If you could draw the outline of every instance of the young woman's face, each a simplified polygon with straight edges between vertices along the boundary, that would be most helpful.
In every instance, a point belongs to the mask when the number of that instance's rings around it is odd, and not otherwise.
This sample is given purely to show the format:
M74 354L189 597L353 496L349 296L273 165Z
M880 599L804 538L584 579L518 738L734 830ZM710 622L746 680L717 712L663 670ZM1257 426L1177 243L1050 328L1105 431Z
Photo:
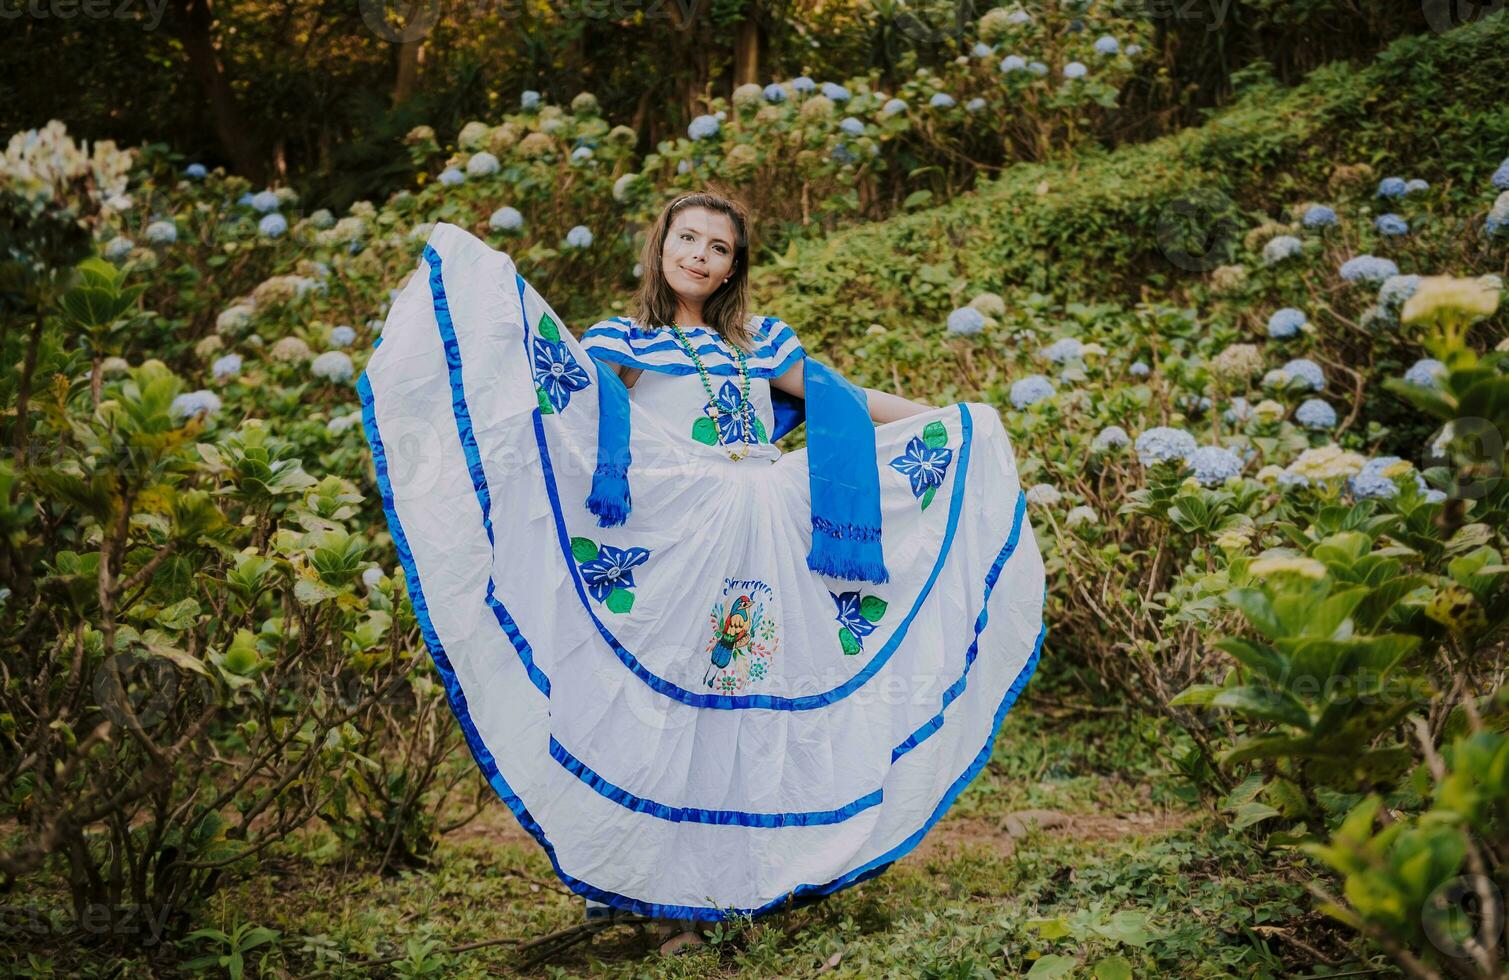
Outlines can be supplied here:
M735 233L732 221L722 213L699 207L687 207L676 214L664 242L662 264L667 280L675 292L691 305L700 307L702 302L724 284L724 279L732 275Z

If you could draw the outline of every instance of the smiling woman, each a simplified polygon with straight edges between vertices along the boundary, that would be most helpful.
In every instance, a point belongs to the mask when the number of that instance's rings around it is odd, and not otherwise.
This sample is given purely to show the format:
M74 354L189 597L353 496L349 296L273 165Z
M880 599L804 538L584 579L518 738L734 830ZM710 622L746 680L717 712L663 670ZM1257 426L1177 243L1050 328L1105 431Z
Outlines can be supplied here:
M769 913L875 876L912 849L986 763L997 727L1035 670L1043 637L1044 572L1008 438L994 407L972 402L933 408L856 386L807 351L789 323L746 310L748 245L742 207L701 193L672 201L649 232L634 314L599 321L575 339L504 254L450 223L435 225L418 272L399 293L359 387L389 524L429 646L478 765L572 890L602 911L684 921ZM775 442L805 420L807 445L784 453Z

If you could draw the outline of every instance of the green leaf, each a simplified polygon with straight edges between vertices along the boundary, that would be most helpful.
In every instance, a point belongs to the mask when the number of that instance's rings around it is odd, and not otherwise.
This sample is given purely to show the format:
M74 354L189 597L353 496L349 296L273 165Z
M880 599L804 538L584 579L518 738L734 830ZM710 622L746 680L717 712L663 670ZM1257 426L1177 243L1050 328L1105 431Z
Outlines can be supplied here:
M1056 954L1049 954L1043 956L1036 961L1026 975L1031 980L1053 980L1071 975L1077 964L1076 960L1072 957Z
M1266 804L1254 801L1242 805L1235 809L1235 818L1229 827L1234 831L1240 831L1272 817L1281 815L1279 810Z
M1223 690L1211 699L1210 704L1214 707L1227 707L1249 716L1306 729L1310 727L1311 721L1308 712L1300 702L1287 692L1263 687L1245 686Z
M933 196L931 190L923 189L911 193L904 200L902 204L903 209L906 210L922 206L929 202Z
M886 601L875 595L865 595L862 599L860 605L860 613L863 618L872 623L879 622L886 610L888 605Z
M924 493L920 499L921 510L926 510L935 497L937 487L929 487Z
M708 445L716 445L718 441L718 433L716 425L711 418L704 416L695 421L692 427L692 438L696 441Z
M1211 684L1192 684L1169 700L1168 706L1198 706L1209 705L1214 696L1225 689L1222 685Z
M838 632L838 636L844 655L855 655L861 651L861 646L850 630L846 627L841 627Z
M1283 683L1290 667L1288 660L1270 646L1240 638L1225 638L1216 642L1214 646L1229 653L1242 664L1258 674L1276 683Z
M922 436L924 444L931 448L940 448L946 446L948 438L946 428L940 420L934 420L924 427Z
M555 342L560 341L561 337L559 327L548 312L543 313L537 329L540 335L546 339Z
M543 386L536 386L538 404L539 403L541 414L554 414L554 409Z
M574 558L580 563L590 561L598 557L599 547L597 543L590 539L574 535L570 540L571 550Z
M605 605L612 611L620 614L629 612L632 608L634 601L634 594L623 588L615 588L609 595L605 601Z
M1095 962L1092 968L1092 976L1097 980L1132 980L1133 976L1130 961L1125 957L1117 955L1104 958Z

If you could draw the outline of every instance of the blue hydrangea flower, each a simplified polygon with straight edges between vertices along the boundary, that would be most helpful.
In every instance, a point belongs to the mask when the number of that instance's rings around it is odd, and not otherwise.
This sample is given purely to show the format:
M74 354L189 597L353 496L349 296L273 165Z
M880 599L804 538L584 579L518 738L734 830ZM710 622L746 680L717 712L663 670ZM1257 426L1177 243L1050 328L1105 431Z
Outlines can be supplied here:
M1304 227L1312 229L1326 228L1336 225L1338 220L1336 213L1331 207L1316 204L1309 207L1302 217L1302 223Z
M236 201L237 205L250 207L256 196L249 191L242 194Z
M899 98L890 98L882 107L881 114L887 116L892 116L904 112L907 108L907 103L903 100Z
M956 104L955 99L949 94L942 92L937 92L930 98L929 103L930 107L935 108L951 108Z
M1375 221L1375 228L1383 235L1393 237L1409 234L1409 226L1406 220L1397 214L1387 213L1378 217Z
M1131 376L1139 378L1146 377L1150 374L1150 368L1145 362L1138 360L1129 367L1128 372Z
M822 95L834 102L842 102L850 99L851 95L848 89L840 84L829 82L824 82L820 87Z
M1140 45L1134 43L1127 46L1124 53L1130 58L1133 58L1141 54L1142 49Z
M472 155L466 166L466 174L471 177L484 177L496 174L500 168L500 162L494 154L486 151L481 151ZM578 147L579 150L587 149L587 155L591 156L591 151L585 147ZM576 159L575 151L571 158Z
M1440 378L1445 372L1445 366L1441 361L1431 358L1424 358L1416 361L1404 374L1404 381L1410 384L1430 388L1438 388L1440 384Z
M456 167L448 167L440 173L437 179L439 183L445 186L455 186L464 183L466 178L465 173Z
M1399 274L1398 266L1391 260L1365 254L1350 259L1340 267L1339 274L1345 281L1379 283L1390 277Z
M941 486L953 456L953 449L946 447L932 447L927 445L920 436L913 436L908 442L903 453L889 461L890 466L908 477L914 497L920 498L928 489Z
M222 407L221 399L213 392L206 389L201 389L196 391L183 393L175 397L170 406L170 417L187 419L203 412L207 416L215 414Z
M201 164L196 162L190 164L186 167L184 172L187 177L194 179L202 179L207 176L207 169Z
M1402 462L1399 456L1383 456L1367 461L1359 473L1349 478L1349 486L1355 498L1389 499L1398 493L1398 488L1393 479L1382 475L1382 471ZM1420 473L1416 470L1410 471L1421 493L1428 490Z
M1403 177L1385 177L1378 186L1376 196L1383 198L1395 198L1405 196L1407 184Z
M1017 55L1013 54L1004 57L999 64L999 70L1004 73L1009 73L1019 71L1025 71L1027 68L1027 63L1025 59Z
M551 405L556 412L561 412L568 406L572 392L586 388L590 380L586 371L578 364L564 341L552 341L536 335L533 339L534 363L534 379L544 390Z
M591 147L583 145L575 148L571 153L568 158L570 162L578 164L590 159L593 157L593 151Z
M1270 337L1277 339L1285 339L1293 337L1301 331L1307 321L1307 315L1299 309L1286 307L1275 311L1270 317L1267 324L1267 331Z
M1504 191L1496 200L1485 221L1484 232L1490 237L1509 237L1509 191Z
M1296 422L1308 429L1323 431L1333 428L1337 422L1337 416L1334 408L1325 401L1317 398L1310 398L1301 403L1295 412L1294 418Z
M1204 446L1196 449L1188 455L1187 462L1192 469L1195 478L1202 486L1213 487L1220 486L1229 479L1239 476L1243 467L1242 459L1231 451L1220 446Z
M1013 406L1019 410L1053 396L1055 392L1052 382L1044 376L1033 374L1013 382L1009 391L1009 398Z
M103 253L106 259L116 263L128 256L134 245L131 239L117 235L104 245Z
M1176 459L1186 459L1196 452L1197 446L1194 437L1184 430L1165 426L1158 426L1145 431L1138 436L1135 443L1135 449L1143 466L1151 466L1156 463Z
M1434 488L1425 490L1424 498L1425 502L1433 504L1442 502L1447 498L1447 494L1443 491Z
M1232 398L1230 405L1223 413L1223 419L1229 424L1238 425L1250 419L1253 413L1252 407L1245 397L1237 396Z
M1064 66L1062 70L1063 76L1067 79L1079 79L1084 77L1087 73L1088 69L1083 63L1076 61L1071 61Z
M1066 337L1058 340L1042 351L1043 356L1052 363L1062 364L1082 356L1083 345L1078 339L1071 337Z
M229 353L213 361L212 374L217 381L222 381L236 376L241 370L243 362L241 355L234 353Z
M994 50L990 45L983 42L976 42L971 50L971 55L978 59L985 58L991 56Z
M1131 440L1125 429L1117 425L1110 425L1101 430L1092 441L1092 448L1099 451L1104 451L1109 449L1122 448L1130 445Z
M641 547L622 549L602 543L596 557L581 563L580 570L590 595L599 602L604 602L616 588L632 589L635 583L632 569L646 561L650 554L648 549Z
M973 113L977 113L985 109L987 105L986 100L982 97L975 97L968 100L965 104L966 111Z
M264 190L253 194L249 202L252 207L259 212L266 213L279 210L280 202L278 195L270 190Z
M1302 254L1303 244L1298 238L1287 235L1280 235L1272 239L1264 246L1262 255L1265 264L1271 265Z
M274 212L265 215L259 222L258 227L259 233L265 237L274 238L281 236L288 230L287 220L280 213Z
M834 146L830 152L830 157L836 162L842 165L849 165L857 162L858 158L849 147L847 144L839 143Z
M540 102L541 96L539 92L534 90L525 90L521 93L520 102L521 109L525 111L531 111L537 108Z
M1405 189L1406 194L1421 192L1429 189L1429 183L1422 179L1416 178L1407 181Z
M839 124L839 128L848 135L857 137L863 135L865 128L864 123L860 120L852 116L848 116L841 120Z
M585 225L576 225L566 233L566 242L569 246L577 248L585 248L591 245L593 238L592 232Z
M1501 163L1492 176L1490 182L1492 187L1500 191L1509 190L1509 157L1506 157Z
M310 363L310 371L315 375L335 383L343 383L352 379L354 372L354 367L350 356L342 350L330 350L320 354Z
M503 206L494 211L489 219L489 224L492 229L509 231L518 229L523 225L523 215L516 209L510 206Z
M1037 76L1046 76L1049 71L1048 66L1044 63L1040 61L1030 61L1027 66L1028 71Z
M981 331L986 324L985 315L978 310L970 306L964 306L951 311L947 319L947 330L953 334L966 335L975 334Z
M871 622L861 614L862 602L859 590L847 591L839 594L829 592L836 604L837 614L834 619L848 630L862 651L863 639L876 628L876 624Z
M806 75L796 77L791 81L791 85L794 91L805 94L811 92L816 86L815 81Z
M1115 37L1108 35L1103 35L1094 42L1094 50L1099 54L1105 56L1109 56L1117 54L1120 48L1119 43Z
M695 140L708 139L718 134L721 124L715 115L703 114L694 118L688 126L687 132L690 139Z
M1014 26L1019 26L1030 22L1031 18L1030 14L1024 10L1017 9L1010 12L1006 18L1008 23Z
M329 336L330 343L337 347L348 347L355 341L356 331L348 325L338 325L331 329Z
M1286 363L1281 369L1293 379L1301 381L1310 389L1316 391L1324 390L1326 383L1324 373L1321 367L1313 361L1306 358L1297 358Z
M762 94L766 101L772 103L781 103L787 100L787 94L785 88L781 85L777 83L770 83L764 87Z

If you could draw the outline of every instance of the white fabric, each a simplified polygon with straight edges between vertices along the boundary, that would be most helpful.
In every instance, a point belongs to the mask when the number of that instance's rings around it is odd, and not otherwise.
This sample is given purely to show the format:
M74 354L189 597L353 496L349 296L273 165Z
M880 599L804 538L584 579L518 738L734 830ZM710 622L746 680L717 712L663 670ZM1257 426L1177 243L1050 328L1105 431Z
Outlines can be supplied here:
M1010 444L995 408L979 403L958 403L876 428L888 584L828 579L805 566L811 535L806 449L731 461L721 448L690 439L687 412L706 399L698 376L644 373L631 391L632 419L631 512L625 524L603 529L585 506L596 461L597 365L562 323L561 341L589 380L558 410L542 411L531 351L545 317L561 322L503 254L453 224L439 223L424 253L439 260L439 283L426 257L396 299L359 385L388 515L426 638L478 763L574 892L642 914L705 918L775 909L786 895L822 894L870 876L912 848L988 757L997 724L1036 665L1042 634L1044 568L1026 516ZM951 460L926 510L906 473L892 465L932 421L942 423ZM630 569L633 586L594 598L583 558L603 546L649 553ZM886 603L857 652L844 653L836 597L853 590ZM714 666L715 631L748 595L748 632L729 622L735 654L724 669Z

